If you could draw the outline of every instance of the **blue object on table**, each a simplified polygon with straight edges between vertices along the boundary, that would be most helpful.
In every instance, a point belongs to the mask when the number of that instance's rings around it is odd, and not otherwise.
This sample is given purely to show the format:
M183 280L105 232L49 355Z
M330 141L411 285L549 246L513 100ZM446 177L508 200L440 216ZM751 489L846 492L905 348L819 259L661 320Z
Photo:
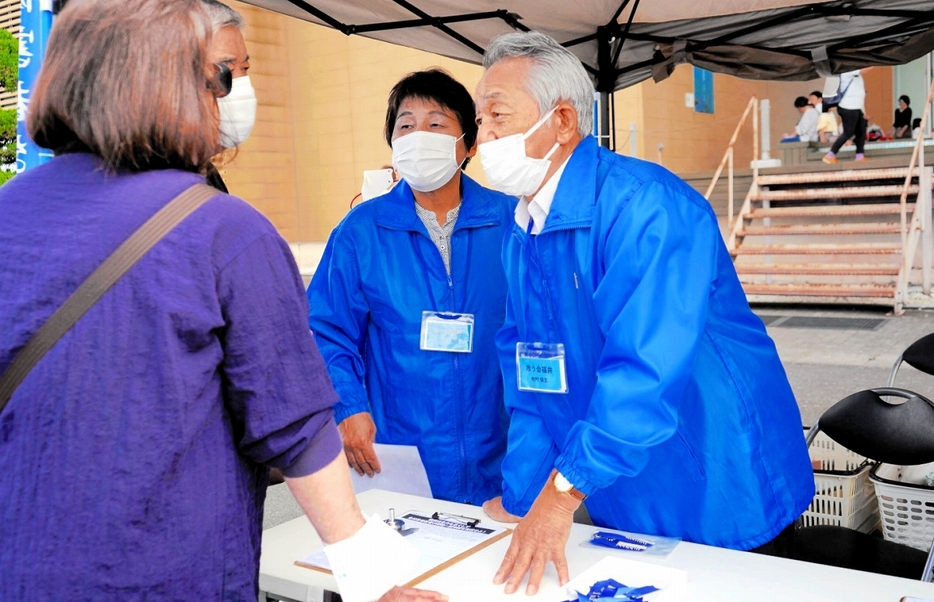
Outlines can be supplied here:
M643 596L659 590L654 586L645 586L637 588L629 587L612 579L605 580L596 582L590 589L587 595L577 592L578 595L576 600L569 600L565 602L588 602L602 600L617 600L633 602L642 602Z
M599 531L592 535L591 543L595 545L612 548L636 551L643 551L654 546L652 542L627 536L620 533L605 532Z

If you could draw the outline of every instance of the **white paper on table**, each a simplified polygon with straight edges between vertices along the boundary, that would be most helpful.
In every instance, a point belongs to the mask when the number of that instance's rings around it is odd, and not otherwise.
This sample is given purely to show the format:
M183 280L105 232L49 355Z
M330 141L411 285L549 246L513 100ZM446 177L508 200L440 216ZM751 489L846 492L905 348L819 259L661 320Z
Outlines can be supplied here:
M613 579L629 587L655 586L661 590L644 596L645 602L686 602L695 600L688 585L688 576L685 571L662 566L615 557L605 557L578 576L567 584L567 592L576 591L586 595L596 582L609 579Z
M363 602L375 600L413 572L421 554L419 550L393 529L379 519L378 515L373 515L354 536L324 548L319 554L326 557L327 564L335 577L342 599L348 602Z
M426 472L416 446L378 444L374 445L374 450L381 465L381 472L371 477L364 475L360 476L351 467L350 472L355 493L357 495L371 489L377 489L429 498L433 498Z
M404 537L405 542L415 549L418 553L415 561L408 564L407 569L397 574L397 580L393 583L379 583L386 589L392 585L403 585L472 550L504 536L508 532L506 528L480 523L472 526L459 519L444 517L434 518L430 512L411 511L396 514L396 518L403 521L403 529L411 529L410 534ZM334 562L334 548L341 546L346 542L340 542L298 560L296 564L307 567L333 571L337 579ZM396 553L392 548L378 551L379 556L376 560ZM352 561L352 554L360 554L358 547L349 552L338 551ZM371 561L368 557L357 557L357 564L365 564ZM350 600L344 593L345 585L338 579L342 598ZM351 580L360 576L358 572L346 577ZM352 538L362 542L364 537L357 534ZM378 519L375 514L364 528L369 528L369 522ZM371 541L370 545L380 546L379 542ZM391 527L384 526L394 534ZM397 539L403 538L397 534Z

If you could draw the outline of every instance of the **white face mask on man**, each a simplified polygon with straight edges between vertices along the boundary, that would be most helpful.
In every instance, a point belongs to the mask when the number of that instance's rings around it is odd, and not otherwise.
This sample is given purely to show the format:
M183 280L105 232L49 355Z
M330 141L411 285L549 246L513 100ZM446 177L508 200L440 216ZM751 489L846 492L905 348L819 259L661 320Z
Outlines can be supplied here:
M220 135L219 142L225 148L233 148L243 143L249 136L255 123L257 104L255 93L248 76L233 78L230 94L217 99L220 115Z
M480 144L478 148L482 168L490 187L503 193L521 197L533 194L540 188L551 163L550 158L560 145L556 142L543 159L536 159L527 156L525 142L556 110L556 105L524 134L519 133Z
M461 168L456 158L456 144L463 136L459 138L444 134L421 131L416 131L397 138L392 142L393 156L392 163L399 176L415 190L422 192L432 192L449 182Z

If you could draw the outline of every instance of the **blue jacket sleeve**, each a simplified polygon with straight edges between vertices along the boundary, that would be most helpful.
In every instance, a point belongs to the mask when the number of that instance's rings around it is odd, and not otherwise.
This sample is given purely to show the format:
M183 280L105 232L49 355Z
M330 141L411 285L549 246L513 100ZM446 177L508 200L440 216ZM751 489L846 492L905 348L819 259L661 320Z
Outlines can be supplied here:
M339 399L335 407L335 419L340 422L352 415L370 410L365 384L365 363L363 358L369 315L368 304L363 292L355 248L340 225L331 235L320 263L308 288L309 316L308 322L324 358Z
M613 483L619 475L637 475L649 460L650 449L674 435L678 424L679 402L691 376L694 362L705 327L708 301L714 276L720 234L710 209L678 190L652 180L636 190L618 216L605 217L608 222L593 233L604 236L602 260L606 271L594 294L594 310L606 340L598 365L595 390L585 419L573 425L555 466L579 489L588 495Z
M496 343L505 386L504 397L505 406L510 416L507 447L502 466L504 480L502 501L505 509L513 515L524 516L541 490L554 465L558 450L534 404L530 402L530 395L521 393L516 386L516 345L518 341L518 332L513 316L511 304L507 298L507 307L504 325L497 334Z

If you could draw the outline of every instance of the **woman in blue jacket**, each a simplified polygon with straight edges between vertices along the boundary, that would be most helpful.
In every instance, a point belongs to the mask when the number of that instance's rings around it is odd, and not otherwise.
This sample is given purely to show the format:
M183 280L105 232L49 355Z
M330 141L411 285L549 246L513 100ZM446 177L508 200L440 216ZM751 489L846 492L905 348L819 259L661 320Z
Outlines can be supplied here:
M417 445L435 498L478 504L502 492L501 462L506 446L507 418L503 404L503 386L493 338L505 317L506 282L499 254L504 234L511 226L514 198L483 188L460 171L475 151L477 129L473 101L465 88L442 70L430 70L407 75L393 88L388 101L385 136L393 151L393 166L402 179L391 191L352 210L331 234L322 261L308 289L309 320L340 398L335 408L348 462L359 474L379 472L380 466L372 443Z

